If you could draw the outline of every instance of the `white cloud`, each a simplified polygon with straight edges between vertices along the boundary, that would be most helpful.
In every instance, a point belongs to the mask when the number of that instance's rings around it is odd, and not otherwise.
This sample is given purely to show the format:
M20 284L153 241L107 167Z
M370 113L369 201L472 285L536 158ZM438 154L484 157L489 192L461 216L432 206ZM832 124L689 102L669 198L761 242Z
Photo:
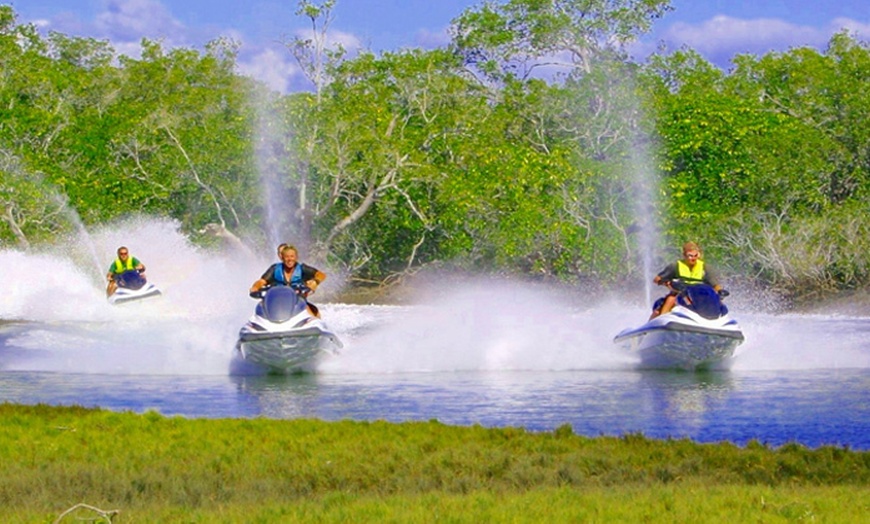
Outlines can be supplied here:
M38 19L30 21L36 28L43 29L48 28L51 26L51 22L47 19Z
M776 19L759 19L747 20L719 15L699 25L677 23L671 26L665 34L665 40L684 44L704 54L719 54L724 51L731 52L764 52L775 49L783 50L789 47L808 45L815 46L826 43L828 32L806 26L799 26Z
M290 92L291 84L302 74L299 68L292 60L287 51L268 48L260 51L244 61L240 59L237 65L240 74L251 77L264 83L271 89L283 93Z
M335 49L339 44L349 53L353 53L360 50L363 46L361 41L357 36L350 33L339 31L328 31L326 37L326 46L331 49ZM311 29L296 31L297 38L314 40L316 35Z
M156 0L108 0L105 4L105 10L96 16L95 25L99 32L111 40L124 42L137 41L144 37L158 37L163 38L177 45L184 41L185 26L171 15L167 8L160 2Z
M820 50L824 48L833 34L844 29L865 38L870 34L870 25L846 18L839 18L819 27L793 24L779 19L768 18L744 19L720 15L698 24L692 24L680 22L672 24L657 38L666 45L667 50L673 50L685 46L697 51L711 62L721 67L727 67L733 57L738 54L751 54L762 55L772 51L784 52L797 47L812 47ZM630 48L635 56L647 56L653 47L648 41L644 43L636 43Z
M132 58L137 59L141 58L142 48L139 41L129 41L125 42L111 42L110 44L118 56L123 55Z
M865 40L870 39L870 22L864 23L848 18L836 18L829 24L827 30L829 34L833 34L845 29L851 34L855 34Z

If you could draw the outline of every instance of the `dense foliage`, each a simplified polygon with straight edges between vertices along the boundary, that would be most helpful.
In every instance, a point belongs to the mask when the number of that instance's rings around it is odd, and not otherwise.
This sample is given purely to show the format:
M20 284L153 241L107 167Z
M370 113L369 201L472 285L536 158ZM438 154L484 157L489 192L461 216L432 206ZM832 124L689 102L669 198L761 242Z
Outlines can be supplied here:
M671 8L667 0L517 0L487 3L458 15L452 27L453 42L445 48L352 56L323 45L334 2L300 2L299 15L311 18L316 37L287 44L315 85L314 91L279 95L236 73L236 43L217 39L202 52L143 41L139 59L117 54L107 42L58 34L41 35L34 26L18 24L12 7L0 6L0 243L26 248L70 227L72 215L89 225L111 221L131 212L173 217L193 237L213 225L256 244L275 231L311 250L309 257L342 269L359 281L383 282L436 262L476 270L609 282L640 274L651 255L655 266L678 255L678 245L689 239L700 241L708 257L734 274L795 294L870 285L870 49L846 33L834 35L824 53L806 47L762 56L736 56L733 71L723 72L689 49L653 57L645 65L632 62L621 48Z

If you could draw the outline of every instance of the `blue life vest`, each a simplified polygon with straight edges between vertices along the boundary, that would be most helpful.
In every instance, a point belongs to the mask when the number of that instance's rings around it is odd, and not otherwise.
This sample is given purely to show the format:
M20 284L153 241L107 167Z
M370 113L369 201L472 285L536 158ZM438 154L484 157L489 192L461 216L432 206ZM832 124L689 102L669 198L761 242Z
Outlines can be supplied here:
M303 284L302 279L302 264L297 261L290 282L286 282L284 277L283 264L276 264L273 274L273 277L276 282L286 286Z

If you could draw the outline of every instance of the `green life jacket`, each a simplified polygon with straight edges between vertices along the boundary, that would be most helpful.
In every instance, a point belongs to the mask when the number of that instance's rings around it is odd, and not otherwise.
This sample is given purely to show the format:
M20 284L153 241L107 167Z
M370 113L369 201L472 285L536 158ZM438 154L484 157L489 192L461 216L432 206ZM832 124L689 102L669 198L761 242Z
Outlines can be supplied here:
M703 261L697 260L693 268L691 268L681 260L677 262L679 277L689 283L697 283L703 281L705 274Z
M114 273L119 274L134 269L133 260L133 256L128 256L126 264L119 259L121 258L116 258L114 262Z

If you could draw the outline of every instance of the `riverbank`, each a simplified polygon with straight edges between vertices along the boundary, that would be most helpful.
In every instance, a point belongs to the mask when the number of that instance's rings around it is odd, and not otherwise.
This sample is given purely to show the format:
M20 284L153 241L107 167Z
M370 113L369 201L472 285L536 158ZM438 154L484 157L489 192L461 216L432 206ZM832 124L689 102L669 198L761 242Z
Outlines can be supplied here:
M861 317L870 317L870 290L865 289L863 290L853 290L840 292L822 296L812 300L807 300L795 308L795 312L811 314L833 314L846 316Z
M622 288L613 290L591 283L576 286L536 281L507 280L489 277L457 276L448 277L428 275L409 279L399 284L378 286L374 285L364 285L349 286L329 298L329 301L359 305L403 305L415 303L422 298L447 289L464 289L470 286L479 286L484 293L487 286L513 282L513 285L541 289L568 302L591 302L609 299L615 293L639 299L639 290ZM805 296L793 301L780 298L761 301L765 304L773 304L774 313L789 313L819 315L829 314L856 317L870 317L870 289L835 291ZM738 286L734 291L731 301L739 300L739 294L761 293L756 290L748 290Z
M515 428L449 427L436 421L408 423L250 419L190 419L79 408L0 404L0 468L0 520L9 522L74 522L81 519L117 522L540 522L786 522L801 520L854 523L870 513L870 502L864 496L870 484L870 453L832 447L809 449L794 444L775 449L755 442L741 448L728 443L699 444L686 440L657 441L638 435L590 438L575 435L567 425L542 434Z

